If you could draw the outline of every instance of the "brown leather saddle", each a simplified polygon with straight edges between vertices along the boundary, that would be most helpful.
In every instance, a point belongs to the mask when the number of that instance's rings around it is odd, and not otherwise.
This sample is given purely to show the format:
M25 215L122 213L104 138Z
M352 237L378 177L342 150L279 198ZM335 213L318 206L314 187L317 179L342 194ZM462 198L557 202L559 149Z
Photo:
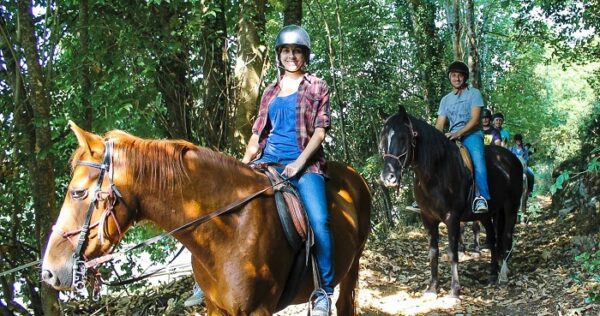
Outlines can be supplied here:
M463 160L464 166L469 170L472 178L474 174L474 170L471 158L467 148L459 141L455 141L456 144L459 149L459 151Z
M262 163L252 166L257 170L265 174L273 186L274 192L274 197L278 214L284 233L286 239L296 255L288 276L284 289L278 303L278 310L288 305L294 298L300 286L303 279L311 268L310 261L310 249L314 243L312 231L308 221L306 213L297 191L290 182L285 180L275 168L278 165Z

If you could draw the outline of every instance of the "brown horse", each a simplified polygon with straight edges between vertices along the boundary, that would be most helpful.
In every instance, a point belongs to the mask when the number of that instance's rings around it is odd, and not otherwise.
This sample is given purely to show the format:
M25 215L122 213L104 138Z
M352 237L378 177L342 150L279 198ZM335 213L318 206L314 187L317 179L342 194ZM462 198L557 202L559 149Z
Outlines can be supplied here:
M126 230L139 221L148 220L169 231L268 187L270 183L265 176L232 158L184 141L148 140L138 138L121 131L111 131L103 137L85 131L70 123L80 145L72 157L73 175L59 216L51 234L43 260L42 279L57 289L72 290L74 278L73 267L78 256L75 240L86 220L86 208L91 215L89 233L80 246L82 257L88 260L104 255L121 239ZM276 210L272 188L225 214L173 234L191 252L194 277L206 294L206 303L209 315L270 315L277 311L279 302L294 259L294 254L287 242ZM355 315L354 291L358 278L359 262L370 228L371 196L365 180L354 170L340 163L329 163L328 170L327 195L331 217L330 222L335 244L335 283L340 285L340 294L336 304L338 315ZM291 304L306 302L312 289L312 277L306 277ZM122 196L118 199L102 198L115 194ZM94 193L95 186L101 186L101 193ZM94 196L100 197L96 203ZM108 165L106 171L101 167Z

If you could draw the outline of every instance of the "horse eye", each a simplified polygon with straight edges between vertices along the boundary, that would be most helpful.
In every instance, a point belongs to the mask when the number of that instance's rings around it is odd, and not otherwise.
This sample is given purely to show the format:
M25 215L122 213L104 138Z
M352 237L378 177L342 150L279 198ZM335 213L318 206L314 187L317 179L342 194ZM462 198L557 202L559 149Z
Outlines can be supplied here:
M75 199L81 200L86 198L88 193L88 190L86 189L72 189L71 192L71 196L74 200Z

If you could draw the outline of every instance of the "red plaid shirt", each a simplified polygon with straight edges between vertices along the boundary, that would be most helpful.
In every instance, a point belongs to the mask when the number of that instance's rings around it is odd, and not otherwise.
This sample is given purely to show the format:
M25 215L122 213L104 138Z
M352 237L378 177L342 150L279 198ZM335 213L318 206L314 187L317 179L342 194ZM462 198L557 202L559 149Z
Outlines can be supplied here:
M296 128L297 142L301 151L304 150L316 128L323 128L327 131L330 127L330 113L329 92L327 84L324 80L307 73L304 76L298 88L298 96L296 106ZM279 93L281 89L278 82L274 82L267 87L262 96L257 118L252 129L253 134L259 135L259 145L262 151L265 146L271 129L271 125L268 116L268 108L272 102ZM322 145L308 161L306 168L306 172L325 173L325 158Z

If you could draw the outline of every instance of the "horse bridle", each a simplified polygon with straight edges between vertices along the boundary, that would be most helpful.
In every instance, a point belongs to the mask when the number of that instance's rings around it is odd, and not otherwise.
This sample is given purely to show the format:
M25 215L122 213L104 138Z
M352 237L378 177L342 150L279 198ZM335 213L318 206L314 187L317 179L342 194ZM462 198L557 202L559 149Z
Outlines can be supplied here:
M401 167L401 172L405 169L408 163L408 157L409 147L412 152L411 158L410 162L414 161L415 157L416 140L418 133L414 130L412 122L407 115L408 124L403 124L408 127L409 131L409 138L407 142L406 150L402 154L398 155L394 155L386 153L383 154L383 158L391 158L397 160ZM403 156L405 160L401 161L401 159Z
M72 288L82 291L85 287L85 276L89 265L86 262L86 258L82 252L84 244L91 228L98 226L98 237L101 243L103 243L104 237L104 227L106 220L110 215L116 225L120 237L122 234L121 227L114 212L114 207L119 200L128 209L130 209L117 188L113 181L114 170L112 161L113 141L109 139L105 141L105 151L102 163L80 160L76 161L76 166L85 166L98 169L100 170L93 197L90 203L86 213L83 226L79 229L71 231L65 232L53 227L53 232L61 232L62 237L71 241L70 237L79 233L79 237L73 255L73 275ZM90 225L91 218L94 210L97 206L98 201L106 200L107 204L106 208L96 223ZM107 191L102 191L102 185L106 174L109 181L109 187ZM86 194L80 198L84 198L88 195Z

